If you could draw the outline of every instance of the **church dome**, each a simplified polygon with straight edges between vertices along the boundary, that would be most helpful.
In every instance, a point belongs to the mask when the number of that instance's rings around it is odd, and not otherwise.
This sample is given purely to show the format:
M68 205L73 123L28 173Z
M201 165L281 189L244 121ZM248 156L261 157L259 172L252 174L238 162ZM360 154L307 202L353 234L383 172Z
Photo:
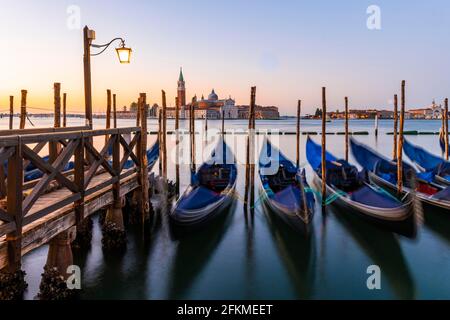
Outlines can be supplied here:
M218 99L218 95L215 93L214 88L210 94L209 93L208 100L213 101L219 100Z

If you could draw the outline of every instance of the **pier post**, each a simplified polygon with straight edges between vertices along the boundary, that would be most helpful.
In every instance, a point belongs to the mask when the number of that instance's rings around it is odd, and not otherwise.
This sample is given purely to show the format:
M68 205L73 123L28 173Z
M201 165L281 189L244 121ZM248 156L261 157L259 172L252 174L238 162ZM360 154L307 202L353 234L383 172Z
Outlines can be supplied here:
M14 108L14 96L10 96L10 100L9 117L9 130L12 130L13 128L13 124Z
M126 245L126 237L122 207L122 203L120 195L120 135L117 131L110 139L114 139L113 143L112 158L112 166L116 179L112 187L113 199L113 203L107 210L103 227L103 233L102 244L104 249L110 250L124 248Z
M348 102L348 97L345 97L345 159L348 163L349 157L349 125Z
M180 193L180 176L179 155L179 106L178 97L176 97L175 100L175 121L176 141L176 162L175 166L176 184L175 192L176 192L177 199Z
M6 235L8 258L7 267L0 272L0 300L13 300L20 299L27 286L24 278L26 273L21 270L22 227L22 201L23 165L21 140L18 136L18 142L14 154L8 159L8 176L13 178L8 179L7 198L7 212L14 220L16 224L16 230Z
M297 114L296 133L296 164L298 170L300 166L300 125L301 107L301 100L298 100L297 110Z
M84 77L85 101L85 114L87 127L88 125L91 130L93 128L92 105L92 97L91 74L91 60L90 62L91 57L90 50L92 39L92 32L86 25L83 30L83 43L84 53L83 57Z
M61 126L61 95L60 97L61 84L59 83L54 83L54 128L60 128ZM51 141L50 143L49 141L49 159L50 163L53 163L56 159L61 151L61 144L55 141Z
M250 134L250 197L251 213L254 209L255 191L255 184L254 186L255 178L255 119L256 97L256 86L251 87L251 91L250 112L251 113L250 120L251 127Z
M393 145L393 160L396 160L397 158L398 130L398 97L396 93L394 96L394 120Z
M160 145L159 152L159 160L158 162L159 176L162 176L163 170L163 162L162 143L163 145L162 138L162 109L158 110L158 140Z
M444 102L445 122L444 134L445 134L444 138L445 144L445 155L447 162L449 159L449 138L448 119L448 98L446 98Z
M105 127L106 129L110 129L111 127L111 90L109 89L107 89L107 103L106 112ZM105 143L107 143L108 139L108 135L106 135L105 138ZM111 156L108 153L107 157Z
M139 108L140 112L141 134L139 144L139 151L138 156L141 164L139 177L141 189L141 206L140 208L142 216L142 223L150 219L149 185L148 170L147 147L147 118L148 110L146 100L146 93L140 93L141 101Z
M190 120L191 124L190 128L191 134L191 168L192 174L194 174L196 170L196 153L195 136L196 132L195 131L195 109L196 97L193 97L190 109Z
M21 90L21 104L20 123L20 129L24 129L25 128L26 116L27 93L27 90Z
M116 128L117 128L117 111L116 98L116 94L113 94L113 127Z
M140 106L139 108L141 101L140 102L141 98L142 97L138 97L137 104L138 105L136 111L136 127L140 127Z
M326 112L327 114L326 105L326 88L322 86L322 141L321 145L322 149L321 161L322 173L321 171L322 179L322 206L325 206L326 192L326 137Z
M84 178L85 141L85 137L82 131L80 136L79 141L74 153L74 182L77 186L79 190L80 194L80 199L75 202L76 232L76 239L72 243L72 249L89 248L91 244L93 223L91 217L85 217L84 212L84 200L85 194L84 190L85 188L84 184L85 182Z
M67 93L63 93L63 127L66 127L67 125L67 109L66 111L67 103Z
M223 109L222 108L222 112L221 114L222 118L221 121L222 119L221 124L221 129L222 135L225 135L225 113Z
M41 300L65 300L73 298L77 291L68 288L66 281L69 275L67 272L69 266L73 265L73 258L71 246L71 242L75 239L76 231L76 227L72 227L67 230L60 233L52 239L50 241L46 264L44 268L40 285L40 291L38 295Z
M402 192L403 188L403 167L402 158L403 154L404 126L405 101L405 80L402 81L401 90L401 99L400 122L400 126L398 146L397 155L397 174L398 190L399 196Z
M374 131L376 139L378 136L378 110L377 113L375 115L375 129Z
M164 90L162 90L162 137L163 145L162 143L163 165L163 181L166 193L167 191L167 111L166 98L166 94Z

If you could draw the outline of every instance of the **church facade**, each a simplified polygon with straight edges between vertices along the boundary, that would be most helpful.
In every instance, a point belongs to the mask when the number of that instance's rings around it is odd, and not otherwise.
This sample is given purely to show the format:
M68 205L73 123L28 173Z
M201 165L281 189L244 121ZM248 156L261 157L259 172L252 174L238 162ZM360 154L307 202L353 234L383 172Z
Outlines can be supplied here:
M191 103L186 103L186 85L181 67L178 82L176 103L179 109L179 118L184 119L191 117L189 115L192 104L194 109L194 117L197 119L220 119L223 117L226 119L244 119L248 118L248 106L236 106L235 100L230 97L221 100L213 88L206 100L203 95L199 101L195 95ZM279 119L278 107L265 107L257 106L255 114L257 119ZM175 117L175 108L168 108L167 117Z

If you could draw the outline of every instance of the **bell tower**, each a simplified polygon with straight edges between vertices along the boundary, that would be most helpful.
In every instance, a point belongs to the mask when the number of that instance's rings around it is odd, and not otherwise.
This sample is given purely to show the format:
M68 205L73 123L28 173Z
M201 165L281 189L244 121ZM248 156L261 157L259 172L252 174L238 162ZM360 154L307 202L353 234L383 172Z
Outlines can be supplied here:
M182 68L180 68L180 72L178 82L177 96L178 98L178 107L181 107L186 105L186 92L185 83L183 75Z

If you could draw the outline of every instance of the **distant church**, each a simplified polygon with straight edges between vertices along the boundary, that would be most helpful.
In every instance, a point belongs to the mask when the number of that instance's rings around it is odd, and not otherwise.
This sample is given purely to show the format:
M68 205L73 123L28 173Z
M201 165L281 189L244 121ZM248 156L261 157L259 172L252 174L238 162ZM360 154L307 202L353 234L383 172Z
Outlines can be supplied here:
M190 117L189 113L192 103L194 104L194 117L198 119L221 119L223 114L224 119L244 119L248 118L248 114L249 106L236 106L235 100L230 97L226 99L220 99L213 88L207 99L206 100L202 94L201 100L198 100L196 94L193 99L194 102L186 103L186 88L182 68L180 68L177 90L176 105L179 110L179 117L182 119L186 119ZM278 107L266 107L256 106L255 115L257 119L279 119ZM175 118L176 108L167 108L167 117L171 118Z
M203 95L199 101L195 95L194 98L194 114L195 118L204 119L222 119L222 113L226 119L237 119L239 114L238 109L235 104L235 100L230 97L227 99L219 99L219 98L214 89L213 89L206 100ZM190 107L192 102L186 105L186 88L182 70L181 68L178 81L177 98L176 100L180 111L180 118L189 118Z

